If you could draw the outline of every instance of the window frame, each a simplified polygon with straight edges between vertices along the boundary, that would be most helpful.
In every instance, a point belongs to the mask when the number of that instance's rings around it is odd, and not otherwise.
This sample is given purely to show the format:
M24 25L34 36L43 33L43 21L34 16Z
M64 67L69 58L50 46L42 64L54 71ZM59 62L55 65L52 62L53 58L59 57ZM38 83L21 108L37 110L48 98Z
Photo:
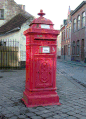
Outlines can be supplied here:
M4 19L4 9L0 9L0 20L3 19ZM2 15L3 15L3 16L2 17Z
M64 41L65 39L65 29L64 31Z
M78 15L77 20L77 28L79 31L80 27L80 15Z
M68 56L70 56L70 44L68 44Z
M75 55L75 41L73 41L72 51L72 55Z
M79 40L77 40L77 49L76 47L77 51L76 52L78 56L80 53L80 49Z
M82 29L85 25L85 12L86 11L82 12Z
M67 29L67 40L68 38L68 27Z
M76 29L76 17L73 21L73 30L75 33Z

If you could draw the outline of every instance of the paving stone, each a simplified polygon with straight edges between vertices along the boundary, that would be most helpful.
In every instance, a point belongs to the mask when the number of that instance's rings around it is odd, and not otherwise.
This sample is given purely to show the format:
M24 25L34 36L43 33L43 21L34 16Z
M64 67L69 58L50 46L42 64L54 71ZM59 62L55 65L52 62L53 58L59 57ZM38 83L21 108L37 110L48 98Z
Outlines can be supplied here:
M78 114L74 114L73 116L81 119L82 115Z
M18 118L21 119L25 119L27 117L24 115L19 115Z
M17 116L13 116L9 119L17 119Z
M31 113L26 113L26 116L31 117L31 116L35 116L37 114Z
M35 109L40 110L45 110L46 108L46 106L44 107L41 106L40 108L39 106Z
M30 108L27 109L31 112L33 112L40 111L38 109Z
M62 113L60 109L59 111L55 111L54 113L59 115L60 114L61 116Z
M73 111L75 109L73 107L69 107L68 110Z
M72 116L76 113L71 111L70 113L70 111L66 113L69 115Z
M49 113L51 111L49 110L43 110L45 111L40 111L34 112L39 115L42 114Z
M54 117L47 117L49 118L45 118L48 119L54 119Z
M44 114L40 115L41 117L46 118L54 115L52 114L54 113L46 113L48 114Z
M42 117L38 116L33 116L30 118L35 119L42 119Z
M27 119L32 119L28 117L29 118L24 118Z
M62 117L58 115L54 115L53 118L56 119L60 119Z
M86 119L86 116L82 117L79 119Z
M12 113L11 112L7 110L4 110L2 113L4 115Z
M70 111L67 109L64 109L60 110L64 113L66 113Z
M68 117L68 115L66 114L61 114L61 117Z
M81 115L86 116L86 113L84 112L82 112ZM86 110L85 109L85 111L86 111Z
M74 110L75 113L78 114L81 112L81 111L77 109L78 110Z
M54 107L53 106L45 106L46 109L50 109Z
M13 116L15 114L9 113L11 114L7 114L4 116L8 118Z
M85 112L86 110L86 109L81 108L80 110L81 112Z
M77 119L77 118L73 116L69 116L68 119Z

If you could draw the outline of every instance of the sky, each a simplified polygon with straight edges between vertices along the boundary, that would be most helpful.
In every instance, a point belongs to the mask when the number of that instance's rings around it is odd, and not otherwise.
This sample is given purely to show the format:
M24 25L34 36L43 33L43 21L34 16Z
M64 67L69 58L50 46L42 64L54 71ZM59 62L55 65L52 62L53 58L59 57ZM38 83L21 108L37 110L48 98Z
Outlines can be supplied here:
M25 5L25 10L32 15L37 18L40 16L38 15L37 15L40 11L41 8L46 15L43 16L48 19L49 19L53 22L54 26L54 29L58 30L60 29L60 25L64 24L63 23L63 20L68 18L67 17L69 7L69 5L71 10L75 10L78 6L79 5L84 1L82 0L14 0L17 4L21 4Z

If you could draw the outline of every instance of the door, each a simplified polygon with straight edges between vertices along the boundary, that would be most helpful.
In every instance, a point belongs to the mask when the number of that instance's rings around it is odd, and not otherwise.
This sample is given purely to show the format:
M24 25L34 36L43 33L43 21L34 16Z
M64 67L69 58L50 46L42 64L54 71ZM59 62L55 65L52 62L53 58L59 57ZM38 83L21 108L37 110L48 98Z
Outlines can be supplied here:
M82 39L81 44L81 60L84 61L84 39Z
M64 47L64 61L65 59L65 45Z

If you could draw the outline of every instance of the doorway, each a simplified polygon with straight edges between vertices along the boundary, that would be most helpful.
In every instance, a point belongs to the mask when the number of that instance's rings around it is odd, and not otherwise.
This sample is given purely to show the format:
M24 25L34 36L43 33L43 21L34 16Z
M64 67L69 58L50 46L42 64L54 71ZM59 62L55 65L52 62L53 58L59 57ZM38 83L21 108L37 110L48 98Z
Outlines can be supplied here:
M65 59L65 44L64 46L64 61Z
M84 39L82 39L81 42L81 60L84 61Z

